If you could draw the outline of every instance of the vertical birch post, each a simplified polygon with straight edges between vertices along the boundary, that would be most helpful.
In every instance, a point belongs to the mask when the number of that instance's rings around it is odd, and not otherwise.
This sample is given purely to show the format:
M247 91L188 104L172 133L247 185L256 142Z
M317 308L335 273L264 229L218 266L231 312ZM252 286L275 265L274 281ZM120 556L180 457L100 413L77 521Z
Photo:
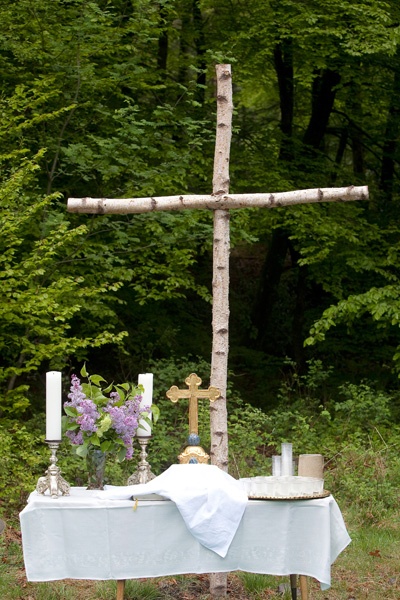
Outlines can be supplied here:
M229 210L214 210L213 257L213 276L212 337L211 384L220 390L221 397L210 404L211 449L210 449L211 463L226 471L228 470L228 452L227 407L226 397L229 341L229 289L230 217ZM229 163L232 126L232 115L233 111L231 65L216 65L217 85L217 113L216 138L213 179L213 196L229 194ZM226 596L227 588L227 573L212 573L210 577L210 593L214 598Z
M228 446L226 397L229 342L229 269L230 239L229 210L214 210L213 257L213 271L212 340L211 385L218 388L222 396L210 405L211 449L211 463L226 471L228 470ZM217 79L217 113L216 136L213 181L213 196L229 194L229 162L233 111L231 65L216 65Z

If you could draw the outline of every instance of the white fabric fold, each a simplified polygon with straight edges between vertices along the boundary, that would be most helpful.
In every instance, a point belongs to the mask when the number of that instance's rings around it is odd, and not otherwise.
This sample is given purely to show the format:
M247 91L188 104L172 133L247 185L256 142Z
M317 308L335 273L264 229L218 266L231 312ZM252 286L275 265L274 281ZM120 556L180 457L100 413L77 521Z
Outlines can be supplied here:
M158 494L175 502L180 513L187 527L192 534L202 545L216 553L221 557L225 557L242 518L248 501L248 497L241 483L214 465L194 464L181 464L171 466L162 474L146 484L126 486L106 486L105 490L98 492L98 498L119 499L134 498L150 494Z

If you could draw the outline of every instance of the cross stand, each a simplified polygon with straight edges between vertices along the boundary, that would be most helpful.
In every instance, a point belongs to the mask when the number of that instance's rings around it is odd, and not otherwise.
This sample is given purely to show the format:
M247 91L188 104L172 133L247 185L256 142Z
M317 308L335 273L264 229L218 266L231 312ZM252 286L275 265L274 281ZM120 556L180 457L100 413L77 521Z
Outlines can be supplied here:
M203 398L207 398L212 402L219 398L221 394L217 387L211 386L206 390L200 390L199 387L203 381L194 372L184 380L189 389L185 390L181 390L177 386L173 386L166 392L166 396L175 404L180 399L189 399L189 428L188 445L184 451L178 456L180 463L203 463L207 464L209 460L209 456L200 445L200 439L198 433L198 399Z

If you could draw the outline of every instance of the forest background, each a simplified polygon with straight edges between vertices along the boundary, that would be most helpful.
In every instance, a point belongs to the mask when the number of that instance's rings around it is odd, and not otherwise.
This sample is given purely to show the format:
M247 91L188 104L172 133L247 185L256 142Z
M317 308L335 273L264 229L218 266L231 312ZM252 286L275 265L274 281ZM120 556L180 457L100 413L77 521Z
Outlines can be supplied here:
M232 193L289 191L294 189L367 184L371 195L366 202L231 211L231 251L229 389L230 472L236 477L269 472L269 459L284 441L293 441L295 453L324 453L329 486L342 501L357 499L361 517L377 523L397 500L400 476L399 443L400 304L399 257L400 5L394 0L304 0L150 0L3 0L0 5L0 209L0 395L1 511L6 515L21 507L48 463L48 450L44 443L45 372L54 369L63 371L64 396L68 393L70 377L86 362L89 373L101 373L109 382L136 381L139 372L154 372L155 398L161 410L149 457L156 474L173 462L186 441L187 407L169 403L164 392L194 370L208 386L211 343L212 216L210 211L108 216L77 215L66 212L67 197L124 197L211 192L215 135L215 63L232 64L235 109L230 172ZM66 479L75 484L84 482L84 465L65 444L58 455ZM134 469L133 465L110 465L110 482L121 483ZM208 406L199 408L203 446L208 442Z

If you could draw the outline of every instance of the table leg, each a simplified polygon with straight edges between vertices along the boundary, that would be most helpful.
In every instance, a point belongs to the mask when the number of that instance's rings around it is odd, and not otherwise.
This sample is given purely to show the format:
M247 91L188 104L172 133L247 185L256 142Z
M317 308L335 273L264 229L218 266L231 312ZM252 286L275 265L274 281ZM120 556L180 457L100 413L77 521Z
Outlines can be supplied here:
M116 600L124 600L125 582L125 580L118 580L117 583L117 593Z
M291 574L290 577L291 598L293 600L297 600L297 575L295 574Z
M300 584L301 600L308 600L308 591L307 580L307 576L303 575L301 575L299 576Z

